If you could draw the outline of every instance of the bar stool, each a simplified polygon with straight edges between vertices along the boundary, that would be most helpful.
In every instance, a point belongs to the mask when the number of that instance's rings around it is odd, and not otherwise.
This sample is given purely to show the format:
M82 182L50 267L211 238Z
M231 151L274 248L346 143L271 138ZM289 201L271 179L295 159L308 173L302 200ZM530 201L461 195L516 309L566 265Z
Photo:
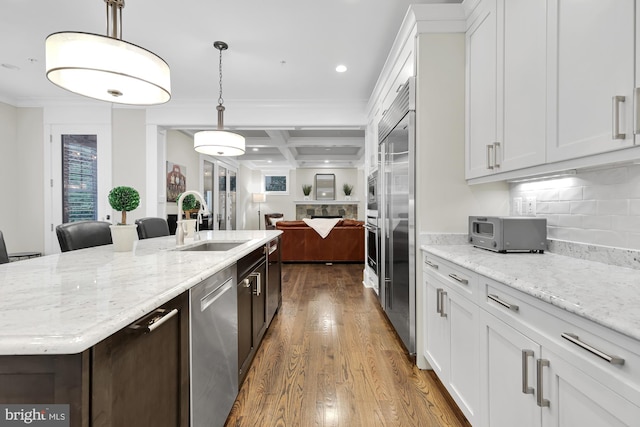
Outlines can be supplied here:
M150 238L166 236L170 235L169 227L167 222L164 218L156 217L146 217L136 220L134 223L138 225L137 230L138 235L140 240Z
M112 244L111 231L109 222L99 221L79 221L62 224L56 227L56 232L62 253L63 252L104 245Z

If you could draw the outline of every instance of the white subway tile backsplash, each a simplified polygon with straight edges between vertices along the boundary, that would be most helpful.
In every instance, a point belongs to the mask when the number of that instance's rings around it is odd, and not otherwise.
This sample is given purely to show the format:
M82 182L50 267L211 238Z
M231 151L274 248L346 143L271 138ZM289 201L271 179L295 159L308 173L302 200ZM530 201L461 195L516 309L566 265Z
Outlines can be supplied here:
M549 213L558 214L567 214L571 213L571 208L572 202L561 202L549 203Z
M537 198L537 214L547 218L549 238L572 242L636 249L640 248L640 165L627 165L578 173L574 177L531 183L512 184L510 193L512 197L522 197L524 202L529 195Z
M571 202L570 213L572 214L576 214L595 215L597 211L597 202L593 200L588 201Z
M628 198L628 191L624 185L617 186L613 185L596 185L592 186L585 186L583 189L583 200L604 200L617 199Z
M580 228L587 229L610 230L612 229L612 215L601 216L583 215L582 218L582 223Z
M576 187L564 188L559 190L559 200L564 201L574 201L583 199L583 186L578 186L580 187Z
M640 232L640 217L636 216L612 216L612 227L614 230L636 232Z
M629 209L629 205L628 200L601 200L597 202L597 215L612 215L616 214L620 215L624 215L628 214Z
M582 220L585 215L567 215L558 215L558 226L563 227L582 228Z
M544 189L546 190L541 190L539 191L535 194L537 201L558 201L559 199L559 190L557 189Z

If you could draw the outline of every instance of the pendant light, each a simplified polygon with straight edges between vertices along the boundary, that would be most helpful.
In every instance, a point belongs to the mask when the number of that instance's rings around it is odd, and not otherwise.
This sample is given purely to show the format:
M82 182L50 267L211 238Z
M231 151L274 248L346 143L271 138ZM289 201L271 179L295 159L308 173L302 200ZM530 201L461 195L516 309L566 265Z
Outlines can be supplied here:
M223 106L222 87L222 51L228 49L227 43L220 41L215 41L213 46L220 51L219 60L219 97L216 109L218 113L218 122L216 130L203 131L197 132L194 136L194 149L198 152L205 154L216 156L237 156L245 153L245 141L244 137L238 134L224 130L224 123L223 114L226 108Z
M106 4L107 36L81 32L60 32L49 35L46 40L46 76L54 84L62 88L81 95L100 100L123 104L138 105L153 105L168 102L171 96L169 66L164 60L150 51L122 40L122 10L124 6L124 0L103 0Z

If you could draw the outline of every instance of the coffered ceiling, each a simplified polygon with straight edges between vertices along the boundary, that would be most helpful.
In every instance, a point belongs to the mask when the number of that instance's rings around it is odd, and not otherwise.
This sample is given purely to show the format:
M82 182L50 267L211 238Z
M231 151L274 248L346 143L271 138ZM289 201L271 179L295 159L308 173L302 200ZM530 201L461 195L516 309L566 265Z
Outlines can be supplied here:
M408 0L182 0L127 0L123 13L123 39L148 49L162 57L171 67L172 100L167 105L210 105L213 118L218 97L218 52L212 46L215 39L229 43L229 49L223 53L223 92L228 118L235 102L269 104L269 102L312 105L318 103L339 106L347 104L359 110L348 123L338 120L333 123L311 116L306 122L289 125L286 115L279 116L276 127L249 123L235 124L227 118L228 127L247 137L247 153L236 159L256 168L301 167L358 167L363 163L366 105L410 3L439 3L460 1ZM62 31L82 31L101 34L105 33L105 4L103 0L2 0L0 19L0 101L18 106L55 105L61 103L96 103L51 85L45 77L44 39L51 33ZM181 126L173 126L190 135L199 129L195 126ZM347 67L347 72L339 73L334 70L340 63Z

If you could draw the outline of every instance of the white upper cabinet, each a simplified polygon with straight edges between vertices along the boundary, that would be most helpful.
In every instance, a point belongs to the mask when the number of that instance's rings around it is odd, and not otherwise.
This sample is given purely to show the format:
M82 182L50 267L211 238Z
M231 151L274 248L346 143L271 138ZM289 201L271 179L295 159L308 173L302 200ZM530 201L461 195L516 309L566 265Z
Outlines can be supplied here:
M547 100L549 117L547 162L570 159L632 146L634 142L634 126L633 113L637 102L634 98L635 76L635 0L548 0L548 70L549 82Z
M546 3L542 1L520 0L485 0L480 2L467 34L467 151L466 177L469 179L541 164L545 162L546 123Z
M476 11L476 17L466 34L466 60L467 64L466 75L467 84L466 89L466 179L492 174L495 167L495 144L497 140L497 88L496 84L497 68L496 56L497 56L496 0L485 0L480 3Z
M516 0L498 0L498 82L502 82L498 87L498 112L498 142L503 142L495 154L499 160L498 172L503 172L545 163L546 124L546 1Z

